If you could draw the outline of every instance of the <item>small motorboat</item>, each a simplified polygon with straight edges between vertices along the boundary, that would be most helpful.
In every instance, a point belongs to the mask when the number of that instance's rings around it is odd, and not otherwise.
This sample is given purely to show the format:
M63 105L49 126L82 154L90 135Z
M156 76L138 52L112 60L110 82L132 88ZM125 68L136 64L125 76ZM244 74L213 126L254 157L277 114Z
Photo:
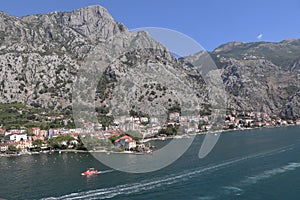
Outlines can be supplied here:
M99 171L96 169L92 168L88 168L87 171L86 171L80 174L86 176L90 175L94 175L99 174Z

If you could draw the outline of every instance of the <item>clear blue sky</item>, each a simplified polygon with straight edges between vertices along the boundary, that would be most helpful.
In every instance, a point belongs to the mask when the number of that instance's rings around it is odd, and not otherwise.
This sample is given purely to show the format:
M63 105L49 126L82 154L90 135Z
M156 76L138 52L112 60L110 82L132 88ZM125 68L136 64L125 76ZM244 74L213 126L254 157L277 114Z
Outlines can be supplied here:
M123 23L130 29L141 27L162 27L176 30L185 34L193 38L201 44L206 49L211 50L224 43L231 41L280 41L284 39L295 38L300 38L300 0L288 0L284 1L270 0L217 0L188 0L184 1L180 0L0 0L0 10L15 16L19 16L56 11L70 11L85 6L98 4L106 7L116 20Z

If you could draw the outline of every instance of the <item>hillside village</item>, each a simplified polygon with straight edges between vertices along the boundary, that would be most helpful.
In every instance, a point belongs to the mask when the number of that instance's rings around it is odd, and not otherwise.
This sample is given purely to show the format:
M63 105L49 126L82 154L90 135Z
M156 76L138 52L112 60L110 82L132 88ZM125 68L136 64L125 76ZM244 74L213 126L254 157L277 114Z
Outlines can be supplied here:
M70 149L74 150L95 151L99 150L106 151L115 151L120 152L125 151L147 153L151 153L151 147L142 142L146 139L165 139L163 138L191 134L204 134L210 131L216 131L210 122L210 116L181 116L180 112L169 112L168 119L165 124L160 124L158 119L154 117L123 116L115 117L114 122L109 126L105 128L100 124L85 123L83 128L51 128L47 130L43 130L39 127L35 127L28 129L17 129L5 130L0 127L0 150L2 155L23 154L61 150L65 150ZM222 130L231 130L261 127L270 127L292 125L300 125L300 119L291 119L287 120L274 116L270 116L266 113L260 112L239 112L234 111L226 115L223 124ZM49 118L57 118L54 115ZM63 120L63 116L58 117Z

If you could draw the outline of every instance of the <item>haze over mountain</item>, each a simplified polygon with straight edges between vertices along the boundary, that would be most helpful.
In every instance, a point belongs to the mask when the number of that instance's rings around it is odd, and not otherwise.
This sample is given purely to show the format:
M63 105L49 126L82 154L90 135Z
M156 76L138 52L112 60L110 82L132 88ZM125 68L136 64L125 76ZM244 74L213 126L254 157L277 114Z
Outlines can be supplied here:
M129 52L112 63L105 71L105 76L98 88L96 102L100 105L108 104L113 98L112 91L115 86L124 76L132 77L136 83L143 78L143 74L134 75L138 72L134 69L155 67L169 71L189 83L193 83L197 89L197 94L204 106L207 102L207 92L205 88L205 84L200 76L188 67L188 57L185 63L176 59L160 44L154 40L147 34L143 32L134 33L129 31L123 24L115 21L105 8L98 6L92 6L69 12L55 12L46 14L25 16L21 18L14 17L0 12L0 103L20 102L33 107L42 107L53 110L62 110L71 109L72 93L72 85L77 73L87 54L94 50L97 45L108 42L120 51L135 43L136 47L146 45L153 48ZM279 43L270 43L266 42L250 43L234 42L222 45L210 53L217 65L222 71L224 84L229 95L229 108L241 110L264 111L272 114L292 116L300 116L299 81L297 75L300 70L300 39L286 40ZM176 105L178 101L172 98L171 88L161 88L154 84L142 87L131 94L132 98L126 100L133 104L139 105L139 110L144 106L162 105L169 107ZM184 94L178 94L178 98L184 98ZM106 55L103 49L99 56Z

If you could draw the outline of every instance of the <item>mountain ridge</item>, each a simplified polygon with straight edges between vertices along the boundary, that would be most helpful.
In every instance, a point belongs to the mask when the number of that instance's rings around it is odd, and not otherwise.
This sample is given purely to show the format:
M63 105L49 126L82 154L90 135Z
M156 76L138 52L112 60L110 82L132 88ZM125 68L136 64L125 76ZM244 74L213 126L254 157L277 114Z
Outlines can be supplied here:
M35 107L41 107L54 110L71 109L72 95L72 85L76 74L88 53L92 51L97 45L107 43L117 46L120 52L127 49L132 42L138 46L152 46L156 51L147 50L138 52L134 54L126 53L125 57L108 67L105 76L112 81L123 76L123 71L129 71L130 67L169 66L177 69L176 73L186 75L186 80L191 81L187 63L178 61L160 44L145 33L138 33L130 32L122 23L116 22L106 9L97 5L66 12L53 12L45 14L30 15L19 18L0 13L0 75L0 103L20 102ZM222 76L226 90L229 95L229 108L240 110L263 110L268 113L286 116L300 116L299 89L297 75L300 69L300 39L289 39L277 43L267 42L244 43L240 42L232 42L221 45L209 53L218 66L222 71ZM141 97L152 100L144 103L162 102L166 100L161 91L153 90L160 95L150 95L143 91L136 97L130 100L137 103ZM97 102L101 105L110 99L111 88L100 88ZM203 82L197 74L199 93L204 104L207 96ZM99 51L100 55L107 53ZM157 100L152 99L156 96Z

